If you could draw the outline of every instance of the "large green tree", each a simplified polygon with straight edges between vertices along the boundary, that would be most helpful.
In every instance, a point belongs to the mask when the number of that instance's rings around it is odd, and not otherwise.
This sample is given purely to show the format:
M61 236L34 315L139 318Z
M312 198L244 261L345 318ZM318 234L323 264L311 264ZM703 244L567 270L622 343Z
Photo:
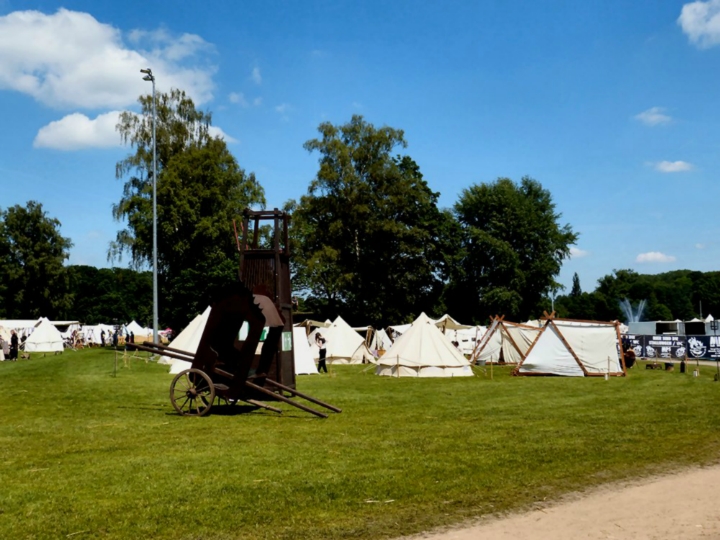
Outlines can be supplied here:
M146 300L152 296L152 274L148 271L137 271L125 268L98 268L82 265L71 265L66 268L69 284L69 290L72 297L72 305L66 313L61 315L63 319L77 319L87 324L110 323L126 323L134 319L143 326L152 326L152 305Z
M207 306L209 289L236 278L237 256L231 221L246 207L265 204L264 192L252 173L248 174L241 168L223 140L210 134L211 114L197 110L191 99L178 89L166 94L161 92L157 98L157 156L158 168L157 191L158 265L160 295L160 317L163 324L182 327L197 313ZM116 177L126 179L122 198L113 208L114 218L127 224L118 234L110 249L110 258L117 258L128 252L135 267L147 266L152 260L152 96L143 96L139 99L141 114L126 112L121 115L117 127L124 141L133 147L134 152L116 165Z
M392 155L397 149L406 147L403 131L386 126L377 128L356 114L347 124L322 123L318 129L320 136L307 142L304 147L311 152L318 152L320 167L305 196L287 207L294 212L292 231L294 246L296 288L303 290L309 295L309 303L323 316L333 316L339 313L358 323L382 324L403 321L420 311L435 309L450 262L448 245L454 223L452 215L437 208L438 195L429 188L416 163L408 155Z
M462 228L462 237L460 259L447 292L447 300L449 311L464 320L484 321L491 314L504 314L514 320L541 315L547 294L557 286L556 279L564 259L569 256L570 246L576 242L578 236L568 224L561 225L550 192L535 180L525 176L518 185L508 178L500 178L492 183L474 185L464 190L454 208L458 220Z
M26 206L16 205L5 210L0 210L0 313L7 318L32 318L41 316L53 318L68 308L70 304L64 262L68 257L72 242L60 234L60 220L49 217L43 209L42 204L35 201L29 201Z

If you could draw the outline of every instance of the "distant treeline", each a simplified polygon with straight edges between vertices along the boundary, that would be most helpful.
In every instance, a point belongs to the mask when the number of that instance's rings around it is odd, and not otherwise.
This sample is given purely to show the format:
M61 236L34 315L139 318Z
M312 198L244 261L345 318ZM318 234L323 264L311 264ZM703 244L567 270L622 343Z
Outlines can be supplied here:
M720 318L720 271L706 272L679 270L653 275L639 274L632 270L616 270L611 274L599 279L597 288L592 292L583 292L580 287L579 277L575 273L572 289L569 294L557 297L555 301L556 316L582 319L601 320L617 320L625 321L626 317L620 306L620 301L626 298L634 305L645 299L646 305L641 320L686 320L710 314Z
M81 265L67 266L68 282L68 291L72 301L69 308L61 318L77 320L89 324L107 323L105 324L126 323L134 320L144 327L152 327L152 273L148 271L139 271L121 268L98 268Z

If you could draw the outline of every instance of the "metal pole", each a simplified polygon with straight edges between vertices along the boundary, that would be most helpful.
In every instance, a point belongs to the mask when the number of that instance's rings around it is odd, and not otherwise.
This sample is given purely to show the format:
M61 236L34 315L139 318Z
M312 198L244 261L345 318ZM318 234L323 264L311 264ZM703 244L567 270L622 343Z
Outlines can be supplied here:
M152 83L152 98L153 102L152 117L152 133L153 155L152 213L153 229L153 343L158 344L158 295L157 272L157 172L156 139L156 100L155 79L150 68L139 70L146 76L142 79Z
M157 167L156 144L156 106L155 79L153 75L152 79L153 99L153 342L158 345L158 291L157 268Z

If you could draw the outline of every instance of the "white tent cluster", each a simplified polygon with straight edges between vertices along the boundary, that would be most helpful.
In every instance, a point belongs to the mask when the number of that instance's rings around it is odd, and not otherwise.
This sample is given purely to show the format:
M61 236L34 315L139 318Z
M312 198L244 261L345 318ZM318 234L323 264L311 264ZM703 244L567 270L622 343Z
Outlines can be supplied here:
M368 348L363 337L339 316L327 327L314 330L308 338L314 360L319 358L319 348L316 342L316 336L320 334L326 339L326 359L328 364L351 364L376 363L375 358Z
M447 377L474 376L469 362L463 355L442 333L436 326L435 322L422 313L394 343L390 348L377 362L376 374L385 376L436 377Z

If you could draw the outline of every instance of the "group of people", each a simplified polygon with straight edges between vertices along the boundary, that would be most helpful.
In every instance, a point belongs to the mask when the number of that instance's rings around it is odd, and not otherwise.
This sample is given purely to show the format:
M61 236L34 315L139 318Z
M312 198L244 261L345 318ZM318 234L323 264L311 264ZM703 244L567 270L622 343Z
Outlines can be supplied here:
M17 361L19 352L19 339L15 330L11 330L11 336L9 342L0 335L0 350L5 360Z

